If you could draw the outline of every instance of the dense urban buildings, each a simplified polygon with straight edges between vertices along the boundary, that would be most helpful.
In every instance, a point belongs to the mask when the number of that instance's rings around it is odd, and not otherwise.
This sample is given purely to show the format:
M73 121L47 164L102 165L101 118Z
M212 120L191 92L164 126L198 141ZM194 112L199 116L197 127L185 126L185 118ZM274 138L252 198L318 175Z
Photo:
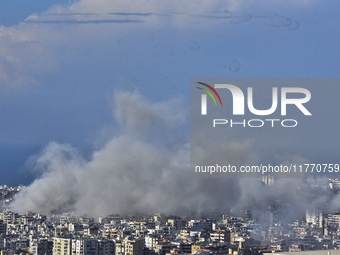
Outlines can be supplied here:
M68 255L79 255L84 254L99 255L174 255L195 254L199 255L214 254L232 254L236 255L277 253L278 254L286 254L290 252L301 252L301 254L340 254L340 211L327 211L316 208L306 210L304 217L287 222L279 207L285 207L280 200L263 211L261 218L251 209L244 210L242 215L231 215L225 214L214 217L201 219L157 214L150 216L133 215L123 216L115 214L96 219L86 216L76 216L71 214L53 215L46 216L33 212L28 212L22 215L12 211L8 204L23 187L14 187L0 186L0 191L2 195L2 209L0 215L0 246L1 254ZM335 190L339 189L340 179L329 179L326 189ZM275 185L273 178L263 178L263 185Z

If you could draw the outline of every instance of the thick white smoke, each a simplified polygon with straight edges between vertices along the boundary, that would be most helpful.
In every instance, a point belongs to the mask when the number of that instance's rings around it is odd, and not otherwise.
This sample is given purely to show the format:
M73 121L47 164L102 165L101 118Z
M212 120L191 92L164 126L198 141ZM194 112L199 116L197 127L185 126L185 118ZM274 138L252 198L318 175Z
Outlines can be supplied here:
M158 212L182 215L208 215L214 213L222 213L237 212L247 209L263 211L275 203L278 199L293 206L297 216L304 211L308 205L314 207L325 204L328 200L328 193L316 194L306 179L287 179L278 180L275 186L264 186L258 179L195 179L190 176L189 167L189 144L176 139L176 130L187 120L179 99L161 103L150 103L137 93L120 92L115 95L114 115L122 130L98 150L93 152L90 159L86 159L75 149L68 145L51 143L37 156L32 161L41 174L39 178L21 192L18 197L11 205L15 211L23 212L29 210L47 214L65 212L72 212L97 216L103 216L113 213L129 213L152 214ZM256 158L256 153L252 149L252 143L248 141L238 143L234 142L224 148L234 157L247 161L249 156Z
M12 205L15 210L22 211L30 210L45 213L71 211L93 215L106 215L112 213L148 213L161 212L183 214L199 214L206 210L216 211L222 210L220 200L232 195L233 192L219 193L215 191L221 190L230 191L239 187L235 184L226 185L222 182L200 181L190 179L189 166L189 145L185 142L179 142L175 137L174 131L179 124L184 124L185 116L179 100L152 104L144 100L139 94L135 93L116 93L114 111L117 122L121 127L121 131L99 150L94 152L90 160L86 160L72 147L55 143L50 143L41 154L34 158L35 167L41 171L41 177L36 180L21 193Z

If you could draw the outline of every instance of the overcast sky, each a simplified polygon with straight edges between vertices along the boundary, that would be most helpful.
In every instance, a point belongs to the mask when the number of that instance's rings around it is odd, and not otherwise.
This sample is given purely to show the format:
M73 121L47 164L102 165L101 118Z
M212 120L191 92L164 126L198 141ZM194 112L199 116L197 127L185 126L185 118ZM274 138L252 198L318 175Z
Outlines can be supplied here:
M15 184L28 184L35 176L24 166L27 159L52 141L63 144L71 144L85 153L101 145L117 128L113 113L115 91L137 91L152 103L177 98L183 99L185 107L189 108L189 90L190 78L197 77L339 77L340 57L340 37L338 29L340 22L338 1L294 0L230 1L220 0L202 1L117 0L41 1L15 1L5 0L0 11L0 183ZM183 139L187 138L188 129L183 127ZM335 129L328 135L334 135Z

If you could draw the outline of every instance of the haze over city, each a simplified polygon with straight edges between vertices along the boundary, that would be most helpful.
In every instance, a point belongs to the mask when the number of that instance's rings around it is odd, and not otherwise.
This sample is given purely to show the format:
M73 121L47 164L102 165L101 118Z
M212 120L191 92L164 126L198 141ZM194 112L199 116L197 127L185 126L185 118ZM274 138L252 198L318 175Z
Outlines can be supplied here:
M338 248L340 197L338 193L339 179L321 175L317 178L228 178L202 179L190 176L190 149L195 149L190 142L190 78L213 78L337 78L340 61L339 48L340 44L338 2L309 0L299 1L221 1L165 1L149 0L133 1L85 0L71 1L61 0L26 2L28 1L6 1L0 12L0 176L2 195L2 210L0 220L0 251L15 252L21 249L32 252L40 241L50 253L52 238L55 252L66 241L69 248L73 237L96 239L94 246L99 247L101 236L110 239L109 248L118 240L127 245L133 239L139 246L137 255L141 255L149 244L149 234L165 235L160 240L170 242L184 238L190 245L190 250L179 245L172 253L193 253L192 245L202 242L216 242L215 234L223 231L222 251L244 253L252 244L258 253L262 245L268 245L267 250L286 251L292 250ZM338 112L340 87L336 85L313 84L310 110L313 117L295 129L276 132L265 129L252 133L245 130L228 130L221 146L227 154L224 158L239 163L273 161L281 163L338 163L339 148L338 127L340 123ZM217 148L215 144L208 141L215 134L211 133L204 136L206 148ZM166 250L150 250L151 254L166 255ZM210 158L216 152L212 149L202 157ZM200 250L208 249L206 245L200 244ZM130 228L129 235L123 229ZM255 238L249 244L247 238Z

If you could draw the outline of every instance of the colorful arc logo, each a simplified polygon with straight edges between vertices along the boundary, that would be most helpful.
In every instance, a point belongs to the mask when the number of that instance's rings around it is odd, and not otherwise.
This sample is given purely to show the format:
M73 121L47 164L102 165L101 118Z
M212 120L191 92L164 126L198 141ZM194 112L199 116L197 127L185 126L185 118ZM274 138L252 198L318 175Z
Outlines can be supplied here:
M202 115L206 115L207 113L207 99L206 94L202 94L201 97L202 102L201 107L201 113ZM221 106L222 106L222 102L220 97L216 90L211 86L207 84L200 82L196 82L210 89L217 97L219 101ZM202 90L208 94L213 100L216 106L217 106L217 103L212 93L208 90L204 88L198 87L197 88L201 90Z

